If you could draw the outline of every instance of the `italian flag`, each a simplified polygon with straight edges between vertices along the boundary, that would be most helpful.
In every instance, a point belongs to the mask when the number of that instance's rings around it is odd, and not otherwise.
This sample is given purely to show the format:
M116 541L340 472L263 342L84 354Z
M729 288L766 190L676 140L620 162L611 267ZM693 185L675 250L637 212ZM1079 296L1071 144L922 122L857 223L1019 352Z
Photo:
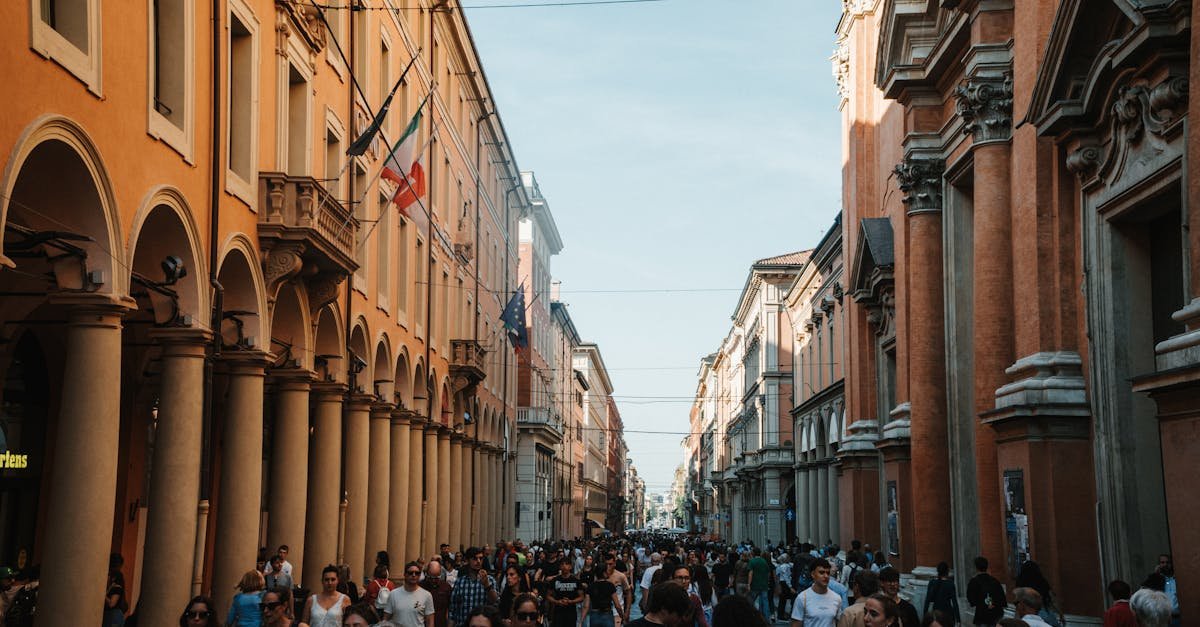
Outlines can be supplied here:
M393 148L386 161L381 176L397 185L396 191L391 200L409 219L413 217L408 210L426 191L425 175L420 164L421 155L417 153L416 139L421 119L421 111L418 109L407 126L402 136Z

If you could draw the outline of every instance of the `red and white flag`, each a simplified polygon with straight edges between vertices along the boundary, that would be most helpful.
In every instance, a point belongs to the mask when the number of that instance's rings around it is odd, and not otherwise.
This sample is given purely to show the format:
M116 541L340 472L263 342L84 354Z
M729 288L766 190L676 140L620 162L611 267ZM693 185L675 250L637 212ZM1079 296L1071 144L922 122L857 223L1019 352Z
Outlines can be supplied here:
M419 108L385 161L381 177L396 183L396 190L391 200L405 216L414 219L409 208L419 200L426 192L425 174L420 162L421 154L417 152L416 141L421 119L421 111Z

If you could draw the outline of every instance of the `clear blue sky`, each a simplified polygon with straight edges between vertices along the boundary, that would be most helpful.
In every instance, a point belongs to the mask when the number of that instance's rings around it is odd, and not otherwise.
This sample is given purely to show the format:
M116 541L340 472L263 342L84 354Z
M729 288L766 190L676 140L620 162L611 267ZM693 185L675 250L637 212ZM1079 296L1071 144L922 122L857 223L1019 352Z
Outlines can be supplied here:
M515 0L464 0L467 17L520 167L535 172L566 246L551 264L554 277L563 282L562 295L583 338L599 344L613 381L631 455L650 492L666 490L682 457L680 442L688 428L689 399L695 391L699 359L717 348L729 328L731 315L752 260L814 246L831 223L840 205L840 117L829 58L841 3L836 0L684 0L595 6L470 9L483 4L513 4ZM699 289L720 291L661 293L605 293L597 290ZM672 432L639 435L638 430Z

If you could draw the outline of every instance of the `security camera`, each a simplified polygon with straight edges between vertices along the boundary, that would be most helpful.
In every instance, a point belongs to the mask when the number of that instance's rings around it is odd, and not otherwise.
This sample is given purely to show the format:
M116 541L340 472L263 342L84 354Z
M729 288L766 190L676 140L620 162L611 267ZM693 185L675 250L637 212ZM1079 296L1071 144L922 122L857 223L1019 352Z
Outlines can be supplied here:
M468 425L472 424L474 420L472 416L468 412L464 412L462 417L464 425Z

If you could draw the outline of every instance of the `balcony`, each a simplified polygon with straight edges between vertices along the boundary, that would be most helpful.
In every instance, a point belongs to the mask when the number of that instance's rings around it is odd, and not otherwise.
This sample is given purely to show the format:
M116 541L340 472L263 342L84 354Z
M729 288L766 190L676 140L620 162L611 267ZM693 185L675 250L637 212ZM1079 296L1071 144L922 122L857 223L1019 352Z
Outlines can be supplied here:
M451 340L450 373L456 392L474 388L486 377L485 362L487 351L479 341L473 340Z
M294 276L307 266L312 273L348 275L357 269L355 245L359 224L349 210L328 192L322 184L312 177L291 176L277 172L264 172L259 175L259 203L260 211L258 228L260 245L267 254L265 261L269 276L274 267ZM288 251L283 260L273 263L271 257L277 248Z
M556 441L561 439L563 435L563 426L561 420L553 416L548 408L517 408L517 424L519 429L534 430L540 429L545 431L547 436Z

